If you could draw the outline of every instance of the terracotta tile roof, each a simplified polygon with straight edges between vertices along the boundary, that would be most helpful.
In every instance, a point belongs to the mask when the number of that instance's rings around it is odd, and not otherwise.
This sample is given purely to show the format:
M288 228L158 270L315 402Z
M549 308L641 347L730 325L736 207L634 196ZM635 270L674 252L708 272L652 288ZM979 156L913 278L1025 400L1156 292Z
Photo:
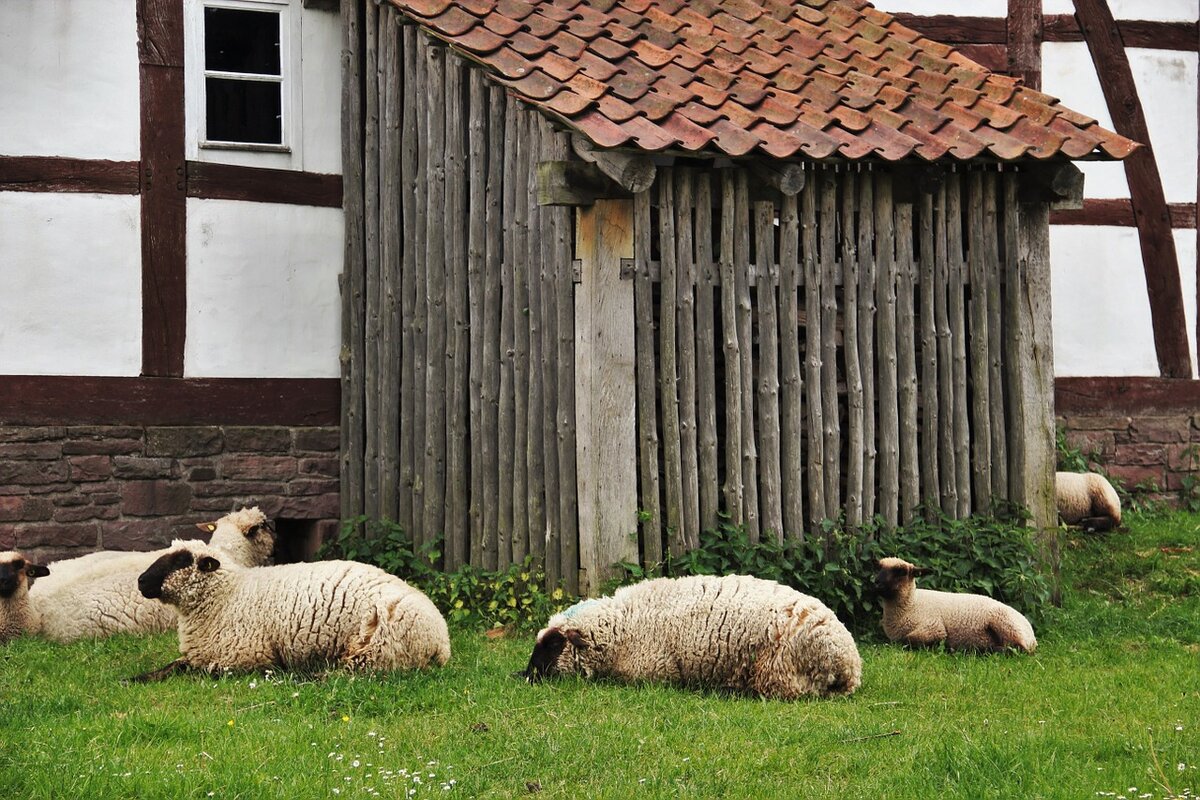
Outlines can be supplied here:
M952 48L925 38L862 0L387 0L434 35L488 68L492 77L528 103L558 118L602 147L631 147L740 156L757 153L778 157L919 159L1029 158L1125 158L1137 145L1012 78L993 73Z

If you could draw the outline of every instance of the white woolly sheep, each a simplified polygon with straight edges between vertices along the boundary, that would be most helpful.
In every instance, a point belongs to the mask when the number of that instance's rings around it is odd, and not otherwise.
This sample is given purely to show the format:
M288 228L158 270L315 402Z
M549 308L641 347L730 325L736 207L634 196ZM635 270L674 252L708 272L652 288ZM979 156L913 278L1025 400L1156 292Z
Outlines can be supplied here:
M1056 472L1056 504L1060 518L1067 524L1078 525L1089 531L1108 531L1120 525L1121 519L1120 499L1114 488L1104 476L1097 473Z
M851 634L828 607L818 600L775 582L747 576L695 576L675 579L659 578L619 589L613 596L584 601L552 617L539 635L524 676L531 682L552 674L571 674L628 681L650 681L702 686L788 700L811 694L820 697L851 694L861 683L861 659Z
M1029 653L1033 652L1037 644L1031 624L1023 615L1009 606L988 597L976 594L944 592L915 588L915 577L930 572L927 568L919 567L899 558L889 557L880 560L875 585L883 601L883 628L889 639L916 646L931 646L944 642L947 649L958 650L1001 651L1013 648Z
M28 594L30 584L36 578L48 575L48 568L29 562L21 553L13 551L0 552L0 643L4 643L26 632L31 625L32 617Z
M246 671L269 666L304 669L338 662L346 667L376 670L406 669L445 664L451 655L446 621L426 595L396 577L370 565L348 561L329 561L254 568L222 563L220 550L193 543L180 543L153 563L137 580L142 595L174 606L179 613L180 660L136 679L154 681L181 669Z
M52 564L52 574L48 579L38 582L30 594L35 616L32 629L45 637L60 642L68 642L83 638L95 638L120 633L160 633L175 627L177 616L171 607L144 598L137 590L137 577L170 548L155 551L137 552L104 551ZM210 544L224 552L229 559L244 566L257 566L270 563L275 544L272 522L255 506L233 512L212 523L198 523L197 527L212 534Z

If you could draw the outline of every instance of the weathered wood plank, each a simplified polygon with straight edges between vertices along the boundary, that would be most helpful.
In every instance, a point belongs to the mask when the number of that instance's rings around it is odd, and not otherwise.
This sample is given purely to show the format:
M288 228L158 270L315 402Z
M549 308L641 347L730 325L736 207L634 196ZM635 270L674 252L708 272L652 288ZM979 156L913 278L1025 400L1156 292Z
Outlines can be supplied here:
M341 515L344 520L363 514L363 454L365 445L362 370L365 346L363 320L364 263L362 127L363 108L361 100L363 55L360 39L363 16L362 6L345 2L342 6L342 88L341 109L342 127L343 207L347 216L344 250L343 272L339 281L342 297L343 335L341 354L342 410L340 459ZM148 17L142 30L150 30Z
M693 176L689 169L676 169L675 226L676 240L676 324L679 424L682 489L682 525L679 531L680 547L685 553L698 546L700 526L696 402L695 302L694 295L696 280L694 258ZM670 284L664 284L664 291L670 291Z
M969 409L967 390L967 341L964 291L967 278L963 247L962 185L959 174L950 174L946 180L947 210L946 214L949 279L948 283L950 334L952 345L953 383L953 423L954 449L958 456L956 463L956 479L958 503L957 518L964 518L971 513L971 483Z
M947 193L944 182L937 190L933 213L934 307L933 311L937 340L936 346L938 424L935 428L938 445L939 487L940 508L945 515L954 516L958 513L957 460L958 456L953 426L955 385L952 359L953 347L948 306L951 272L947 250Z
M575 391L576 384L574 283L572 266L573 254L572 221L575 212L570 209L556 209L553 213L556 219L555 230L556 251L555 272L557 352L558 457L560 488L559 510L561 543L561 570L567 591L579 594L579 568L580 564L576 440ZM556 134L558 151L565 153L569 134Z
M446 268L449 276L446 295L447 339L444 360L447 378L446 441L445 541L444 562L447 570L454 570L468 562L470 535L469 510L468 418L470 385L468 267L469 225L446 226L445 243ZM467 66L460 56L448 53L446 57L445 107L446 113L446 202L445 219L468 219L468 177L466 161L468 113L465 104L466 96Z
M360 362L364 381L364 473L363 492L364 514L377 520L381 516L380 497L380 349L382 341L381 318L380 213L380 35L379 31L380 15L377 5L368 3L364 22L365 42L364 83L364 197L363 218L365 230L364 333L364 361Z
M712 191L709 174L701 172L696 175L695 190L695 245L697 276L696 289L697 430L700 530L714 530L718 524L719 498L718 475L718 449L716 409L715 346L715 327L713 285L716 268L713 261L712 234Z
M430 211L428 203L428 172L430 168L428 100L429 96L428 59L429 42L425 35L417 32L415 36L414 59L414 108L416 119L416 156L415 171L414 226L409 235L415 261L415 297L413 331L413 356L412 371L414 407L411 419L414 447L414 468L412 490L413 517L411 531L414 545L419 546L427 542L424 524L427 411L426 406L427 368L429 359L428 336L429 305L428 298L428 234Z
M469 516L470 522L469 563L477 567L483 565L484 514L483 509L485 475L484 456L485 446L484 441L485 305L486 256L488 235L499 236L498 229L489 230L486 202L487 142L487 125L488 119L487 86L480 70L470 69L468 73L469 91L467 123L468 127L467 157L469 181L467 208L468 236L467 253L469 325L469 443L470 487ZM495 428L488 428L489 439Z
M783 530L787 538L803 539L805 532L803 493L803 476L804 468L802 446L803 429L802 384L800 364L799 301L797 288L800 281L799 237L800 233L798 196L784 195L780 211L780 307L779 311L781 374L781 479Z
M988 352L988 287L984 234L982 174L977 171L967 175L967 214L968 268L970 287L968 310L970 385L971 399L971 435L972 497L975 510L983 513L990 508L992 483L991 469L990 394Z
M659 241L663 244L661 248L661 281L659 321L660 326L659 347L659 395L662 411L663 472L665 495L664 515L669 553L677 557L686 551L682 531L684 525L682 458L678 395L677 335L677 293L671 290L677 283L677 254L671 243L676 241L675 210L675 170L663 170L658 178L659 194Z
M1004 368L1001 292L1003 266L1000 262L998 206L999 177L996 172L990 171L983 174L982 243L984 249L982 265L987 284L988 368L990 419L991 495L997 498L1006 498L1008 494L1007 451L1006 442Z
M415 318L417 301L416 282L417 256L415 252L418 147L417 68L416 27L405 24L402 29L403 78L401 136L401 195L402 229L400 238L401 254L401 337L399 370L401 389L398 412L400 422L398 452L398 505L397 522L408 534L413 532L414 430L417 398L414 391L415 377Z
M734 197L734 266L737 296L737 324L741 363L741 464L744 505L743 519L751 543L757 543L760 535L760 516L758 486L757 448L755 430L754 376L753 365L753 317L749 283L751 272L749 260L750 248L749 232L751 227L748 180L746 170L737 170Z
M915 346L916 324L914 310L914 291L913 204L895 203L897 295L896 321L899 417L901 438L900 491L901 523L909 523L920 499L920 467L918 449L918 391Z
M874 193L875 174L868 171L859 182L858 211L858 243L859 291L858 295L859 311L858 329L859 337L859 360L863 389L863 473L862 514L863 520L871 520L875 514L877 445L876 440L876 401L875 339L876 293Z
M536 166L541 157L541 139L540 116L530 112L528 116L528 165L524 201L527 207L528 233L526 240L526 254L528 285L526 316L528 328L528 396L525 453L527 481L527 511L529 552L537 563L544 564L546 545L545 479L544 471L545 457L543 438L545 426L545 397L543 389L543 366L542 241L541 211L536 202Z
M817 213L818 181L815 177L802 189L801 224L806 319L805 324L805 338L807 418L807 473L809 520L809 530L815 533L821 530L820 524L828 515L823 474L825 455L823 432L825 412L821 389L822 355L821 347L822 323L820 255L818 251L818 220Z
M823 466L826 517L835 517L841 508L841 433L838 382L836 327L838 312L836 293L837 249L837 184L835 173L830 170L823 170L818 181L820 193L819 224L821 271L820 303L821 307L821 391L824 409L823 420L823 443L825 460Z
M506 105L502 88L492 85L487 87L487 172L485 194L485 267L483 311L483 333L482 440L480 444L483 476L481 557L479 564L487 569L496 569L498 563L500 502L499 497L500 377L503 357L501 349L502 281L504 246L502 198L504 193L505 132L507 121Z
M544 492L544 561L547 587L557 586L562 581L561 552L560 480L559 476L557 434L557 372L558 364L556 276L558 247L556 224L564 210L555 208L539 209L539 233L542 335L541 378L544 426L541 439ZM539 119L540 159L566 157L567 151L561 146L566 140L556 137L546 119Z
M841 181L841 259L843 274L843 346L847 400L847 447L845 517L847 527L856 528L863 522L863 472L864 450L863 432L865 407L859 348L858 322L859 318L858 300L859 272L855 225L856 197L856 182L854 173L847 171Z
M920 500L927 505L927 515L932 517L940 505L939 458L940 418L938 400L938 374L936 313L934 297L938 280L934 240L933 193L923 191L918 198L918 231L920 258L916 266L919 271L918 286L919 294L920 388L920 443L921 477Z
M784 529L782 504L779 393L779 342L777 305L774 289L775 249L774 244L775 224L775 205L768 201L753 203L756 264L755 268L758 276L757 303L759 314L758 393L756 405L759 417L761 505L761 528L763 535L773 537L778 543L783 540Z
M737 321L737 285L734 258L734 233L737 223L735 216L736 181L732 170L723 170L721 176L720 286L725 386L725 483L723 491L727 513L734 524L742 524L744 504L741 464L741 401L742 363Z
M514 300L515 280L516 223L513 216L516 203L516 159L518 102L509 95L504 95L505 105L503 151L503 201L501 207L503 215L503 246L501 272L500 358L502 363L498 407L498 477L497 564L502 569L512 563L513 513L513 477L515 453L515 374L513 358L516 318L519 307Z
M879 512L888 524L894 526L899 522L900 473L900 429L898 401L897 289L897 267L894 246L896 231L894 214L892 176L881 171L876 182L875 211L877 276L876 289L878 383L876 396L879 408L878 427L878 478Z
M1004 260L1002 266L1004 287L1003 320L1002 338L1005 356L1003 364L1007 389L1006 400L1008 431L1014 434L1023 433L1027 427L1027 410L1024 405L1022 370L1022 358L1027 357L1031 350L1020 304L1023 290L1023 268L1019 251L1021 239L1018 198L1019 178L1015 173L1002 176L1000 183L1000 209L1003 215L1002 239L1004 246ZM1007 446L1008 470L1009 482L1004 495L1011 500L1025 496L1025 484L1022 471L1026 458L1026 443L1016 436Z
M401 285L403 237L401 215L401 146L403 62L397 13L389 8L380 8L381 64L379 90L381 95L380 200L381 337L379 354L380 386L379 403L380 449L379 514L390 521L398 519L400 374L399 364L402 335Z
M529 358L530 332L527 314L529 293L530 265L528 261L529 209L526 196L529 170L533 169L529 133L532 113L518 101L510 110L516 117L516 152L514 168L510 176L515 185L513 223L515 234L513 247L514 279L512 295L514 327L513 360L514 398L514 429L513 496L512 559L519 564L529 553L529 490L526 453L529 421Z
M663 532L659 482L659 443L656 407L657 385L654 330L653 284L649 268L652 242L650 189L634 196L635 260L635 317L637 402L639 438L639 478L641 510L641 541L642 563L647 566L661 564L663 553Z

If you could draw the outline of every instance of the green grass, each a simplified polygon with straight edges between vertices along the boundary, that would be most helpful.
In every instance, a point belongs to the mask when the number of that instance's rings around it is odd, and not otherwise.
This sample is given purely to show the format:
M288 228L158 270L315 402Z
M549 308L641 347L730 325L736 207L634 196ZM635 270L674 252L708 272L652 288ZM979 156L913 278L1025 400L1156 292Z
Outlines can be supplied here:
M567 680L530 687L510 675L523 667L533 640L529 633L493 640L473 631L454 631L451 665L437 672L388 676L258 674L216 678L181 676L156 685L121 685L121 679L164 664L175 656L174 636L114 639L60 646L25 638L0 649L0 798L315 797L473 797L769 797L1159 798L1200 791L1200 516L1177 515L1130 519L1128 532L1071 540L1064 549L1065 604L1048 612L1038 627L1040 649L1033 657L956 655L863 641L864 686L849 700L782 703L654 686L624 686Z

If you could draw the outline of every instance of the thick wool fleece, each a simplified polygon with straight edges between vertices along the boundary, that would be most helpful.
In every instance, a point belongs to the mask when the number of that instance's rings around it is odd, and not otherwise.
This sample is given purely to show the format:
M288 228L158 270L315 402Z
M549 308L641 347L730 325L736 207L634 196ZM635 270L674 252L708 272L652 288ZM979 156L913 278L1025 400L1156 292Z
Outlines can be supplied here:
M1115 490L1105 477L1096 473L1056 472L1056 503L1059 515L1064 522L1073 525L1078 524L1091 530L1109 530L1120 525L1121 519L1120 499Z
M32 627L33 615L29 598L29 591L31 579L29 571L30 564L21 553L13 551L0 552L0 643L4 643L26 632ZM33 566L39 575L45 575L45 567Z
M1037 645L1033 629L1027 618L1011 607L988 597L976 594L944 592L915 588L915 575L925 571L899 558L884 558L879 563L880 571L876 579L883 601L883 629L890 640L917 646L929 646L944 642L949 650L1001 651L1014 648L1031 654Z
M451 655L446 621L427 596L396 577L370 565L345 561L330 561L249 569L220 562L222 551L200 545L187 544L163 556L139 581L145 591L156 569L161 576L161 600L178 609L180 650L187 665L204 670L248 670L270 666L305 668L335 663L371 670L406 669L445 664Z
M587 601L552 617L540 635L527 675L537 678L536 661L556 656L544 671L632 681L652 681L705 686L783 699L850 694L861 684L861 658L851 635L830 609L816 599L774 582L746 576L700 576L675 579L661 578L622 588L611 597ZM546 652L561 647L561 653Z
M174 609L143 597L137 587L137 577L171 547L149 552L103 551L52 564L50 576L37 582L30 593L37 617L33 624L35 631L54 641L68 642L83 638L98 638L120 633L159 633L175 628L178 619ZM245 566L258 566L270 562L275 542L267 517L256 507L229 513L214 523L197 526L212 531L211 545L222 550L230 560Z

